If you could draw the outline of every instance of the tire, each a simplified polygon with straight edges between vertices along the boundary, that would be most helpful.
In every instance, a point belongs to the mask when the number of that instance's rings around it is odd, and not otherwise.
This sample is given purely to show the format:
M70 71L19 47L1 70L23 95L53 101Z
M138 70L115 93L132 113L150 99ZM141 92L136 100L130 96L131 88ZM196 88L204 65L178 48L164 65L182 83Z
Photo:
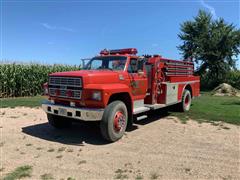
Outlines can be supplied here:
M186 112L190 110L192 98L191 99L191 94L189 90L185 89L182 96L182 100L180 104L179 105L179 110L183 112Z
M51 114L47 114L48 121L50 125L56 128L63 128L70 127L72 123L72 120L68 118L66 118L59 116Z
M104 139L108 140L106 141L114 142L118 140L123 136L127 126L128 118L128 114L126 106L122 101L113 101L107 106L104 112L103 117L100 123L100 127L101 133Z

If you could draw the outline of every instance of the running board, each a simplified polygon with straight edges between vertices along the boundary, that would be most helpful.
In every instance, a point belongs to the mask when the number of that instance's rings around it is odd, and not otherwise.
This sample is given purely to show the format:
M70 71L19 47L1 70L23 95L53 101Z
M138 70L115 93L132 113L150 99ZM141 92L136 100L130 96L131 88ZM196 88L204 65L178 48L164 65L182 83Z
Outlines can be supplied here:
M153 110L166 107L168 105L164 104L144 104L144 106L150 108L152 110Z
M177 101L176 103L166 104L144 104L144 106L142 107L134 108L133 113L134 115L145 112L150 110L154 110L166 107L174 104L178 103Z
M135 108L134 107L133 112L134 115L145 112L150 110L150 108L148 107L137 107L139 108Z

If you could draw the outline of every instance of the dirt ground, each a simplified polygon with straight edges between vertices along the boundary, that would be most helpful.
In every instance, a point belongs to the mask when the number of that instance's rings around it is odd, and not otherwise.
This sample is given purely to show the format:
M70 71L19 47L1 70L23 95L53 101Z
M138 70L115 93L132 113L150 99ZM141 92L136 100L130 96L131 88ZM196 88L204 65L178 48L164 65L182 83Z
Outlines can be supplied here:
M132 130L127 132L123 139L117 142L109 144L102 139L98 128L95 123L88 123L74 124L74 126L68 129L57 130L48 125L45 113L39 108L18 108L10 109L1 109L1 126L1 161L3 165L1 172L2 177L11 172L17 167L25 165L31 165L33 170L31 179L40 179L41 175L50 173L56 179L66 179L70 177L77 179L115 179L119 178L138 179L155 179L153 178L163 179L240 179L240 130L238 126L223 124L216 126L206 123L200 124L194 121L189 121L185 124L181 123L177 118L169 116L160 116L161 112L155 112L153 116L148 119L138 123Z

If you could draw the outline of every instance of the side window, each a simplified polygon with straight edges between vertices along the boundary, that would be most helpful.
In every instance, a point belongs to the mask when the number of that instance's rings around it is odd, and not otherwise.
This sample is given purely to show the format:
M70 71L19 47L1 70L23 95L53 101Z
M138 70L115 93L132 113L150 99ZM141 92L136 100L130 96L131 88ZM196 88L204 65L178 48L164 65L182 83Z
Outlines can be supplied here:
M139 60L138 63L138 71L143 71L143 70L144 61L143 60Z
M115 70L123 70L125 66L126 60L120 60L116 59L116 60L109 61L109 68Z
M137 59L132 59L134 58L130 59L130 64L128 66L128 72L131 73L137 73L138 69L138 64Z
M130 63L128 67L128 72L131 73L137 73L139 71L143 71L143 69L144 61L143 61L136 59L132 58L131 60L130 58Z
M102 67L102 60L93 60L91 63L91 69L97 70L95 69L101 69Z

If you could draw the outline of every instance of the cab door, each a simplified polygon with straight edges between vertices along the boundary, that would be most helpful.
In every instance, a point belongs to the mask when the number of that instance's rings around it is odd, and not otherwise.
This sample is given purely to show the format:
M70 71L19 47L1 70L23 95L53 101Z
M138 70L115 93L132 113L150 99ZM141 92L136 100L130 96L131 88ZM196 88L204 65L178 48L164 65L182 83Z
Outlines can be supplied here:
M144 68L144 62L136 58L130 58L130 59L127 70L129 75L130 83L130 87L132 95L134 98L135 99L144 99L146 95L147 87L147 79L146 72Z

